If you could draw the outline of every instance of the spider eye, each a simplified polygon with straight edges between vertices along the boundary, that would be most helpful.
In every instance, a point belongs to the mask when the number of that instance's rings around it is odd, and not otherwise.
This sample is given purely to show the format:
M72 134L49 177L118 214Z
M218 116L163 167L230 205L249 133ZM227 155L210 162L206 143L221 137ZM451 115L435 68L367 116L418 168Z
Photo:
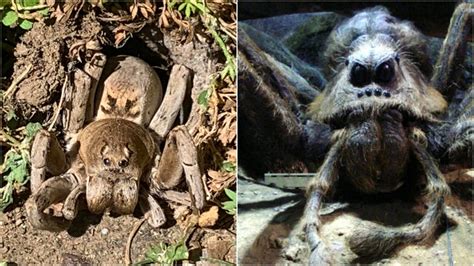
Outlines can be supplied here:
M381 83L384 84L388 83L393 79L394 75L394 69L393 65L391 61L388 61L381 64L376 68L375 75L375 80L377 83Z
M350 83L357 87L362 87L370 83L370 74L368 69L364 66L358 63L355 63L351 70L350 77Z
M103 161L104 165L109 166L110 166L110 162L111 163L109 159L107 158L106 157Z
M122 169L123 168L127 167L129 163L128 160L124 159L123 159L119 161L119 165Z

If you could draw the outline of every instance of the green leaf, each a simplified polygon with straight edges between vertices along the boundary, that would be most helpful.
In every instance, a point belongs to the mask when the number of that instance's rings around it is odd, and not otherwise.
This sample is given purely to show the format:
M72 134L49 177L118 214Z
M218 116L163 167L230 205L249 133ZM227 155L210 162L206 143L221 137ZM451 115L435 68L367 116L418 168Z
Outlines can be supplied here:
M9 0L0 0L0 7L6 7L4 6L10 5L11 1Z
M32 139L41 128L42 130L42 127L40 123L28 123L26 126L26 137Z
M186 17L189 18L191 14L191 5L187 4L189 5L186 5L185 14Z
M18 120L18 116L15 114L14 110L10 109L12 110L9 110L6 116L6 120L9 121L14 120Z
M199 94L198 99L198 104L204 107L205 108L207 108L208 104L209 96L211 95L208 95L208 90L204 90Z
M8 152L7 155L7 157L4 163L5 165L3 172L6 173L9 171L11 171L15 168L16 168L19 163L23 158L23 157L14 150L11 151L13 152ZM4 175L3 177L5 181L8 181L8 175Z
M31 29L33 25L33 23L31 21L27 20L22 20L19 25L22 29L27 30Z
M177 0L174 0L170 2L169 7L171 8L175 8L173 7L177 4Z
M38 13L44 16L48 16L49 12L49 8L48 7L37 11Z
M235 203L231 201L226 201L228 202L223 202L223 206L222 209L224 209L229 215L233 215L236 214L236 207Z
M225 190L224 188L224 191L228 198L229 197L232 201L236 201L236 192L235 192L231 190L226 188Z
M223 170L227 172L234 172L236 168L236 167L233 163L228 161L224 161L222 167Z
M9 183L24 183L27 178L28 174L28 163L26 158L15 152L11 152L13 153L9 153L6 159L4 173L9 173L6 175L4 175L4 179Z
M224 209L229 215L233 215L236 214L236 204L237 206L236 199L236 192L233 191L229 189L224 189L225 193L230 200L231 201L228 201L222 202L222 209Z
M0 189L0 211L3 212L6 208L8 206L12 203L13 203L12 192L13 194L12 186L7 184L6 188L5 189L3 188Z
M12 169L10 173L8 178L9 180L13 180L16 183L22 184L26 182L28 178L28 164L26 160L24 159L22 160L20 160L14 169Z
M18 19L18 17L15 11L11 10L7 11L4 12L6 12L3 17L2 22L5 26L10 26L15 23Z
M170 265L175 262L183 260L188 259L189 253L187 247L181 242L173 245L168 245L164 243L160 243L156 246L151 247L145 254L145 260L139 263L141 264L148 263L153 263L166 264Z
M173 261L179 261L183 260L188 259L189 255L188 249L187 248L184 244L183 242L176 247L175 252L173 257Z
M22 0L20 4L24 7L33 7L39 5L39 0ZM17 3L19 2L18 0Z
M178 8L178 11L182 11L187 5L186 2L184 2L180 4Z
M197 2L193 4L195 5L194 6L198 8L201 12L205 12L205 6L202 4L198 2Z

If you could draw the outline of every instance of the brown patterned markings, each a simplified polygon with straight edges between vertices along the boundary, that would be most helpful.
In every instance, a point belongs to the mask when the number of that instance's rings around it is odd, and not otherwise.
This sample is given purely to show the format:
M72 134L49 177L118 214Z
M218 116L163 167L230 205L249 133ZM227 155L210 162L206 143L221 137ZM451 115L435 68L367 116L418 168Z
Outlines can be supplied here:
M106 97L107 101L103 101L100 107L102 112L109 115L112 114L119 117L127 117L134 118L138 117L141 111L140 107L137 103L139 99L137 97L131 98L123 97L125 95L121 95L122 97L114 97L108 93Z

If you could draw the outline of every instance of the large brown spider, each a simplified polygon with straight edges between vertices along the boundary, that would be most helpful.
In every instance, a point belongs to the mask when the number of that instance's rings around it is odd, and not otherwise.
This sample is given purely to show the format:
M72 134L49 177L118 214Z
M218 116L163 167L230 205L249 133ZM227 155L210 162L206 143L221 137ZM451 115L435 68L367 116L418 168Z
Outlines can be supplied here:
M328 82L309 108L310 121L305 121L296 104L292 105L292 98L298 98L287 88L295 86L259 63L266 62L245 32L240 32L239 63L239 156L243 166L251 170L258 171L273 163L283 165L282 158L297 159L310 163L324 157L322 164L307 188L307 201L305 209L306 237L311 250L310 265L317 265L335 262L334 254L319 233L321 223L319 212L323 198L333 192L337 183L345 183L363 193L370 194L392 192L401 187L419 169L425 181L427 212L416 224L393 228L374 224L359 228L347 241L351 250L361 257L378 258L388 255L402 244L418 243L433 235L444 212L444 198L451 192L437 165L439 160L460 163L469 163L474 137L474 122L473 87L460 91L464 98L461 102L452 101L452 108L447 106L454 93L453 86L460 79L459 66L463 65L467 38L471 28L473 9L472 4L462 3L455 10L447 36L434 67L430 64L425 37L410 23L391 16L385 8L380 7L364 10L342 23L332 31L328 38L324 55L326 60L325 71ZM268 145L268 150L254 148Z
M77 214L84 193L89 211L100 214L107 210L119 214L132 214L138 203L147 216L151 226L158 227L165 223L166 218L154 195L183 204L193 205L201 210L205 202L205 194L197 159L197 151L185 125L180 125L173 128L188 87L191 73L184 66L176 65L172 70L165 97L158 76L150 66L142 60L131 56L123 56L113 57L106 60L103 54L97 53L91 61L86 64L85 71L77 69L74 74L74 89L69 99L68 120L65 131L72 140L66 154L53 133L43 130L38 133L32 146L32 164L31 187L32 195L28 200L26 206L29 220L35 228L54 231L62 230L68 227ZM190 194L169 190L182 182L183 171L185 175ZM56 203L64 203L58 215L45 214L46 209ZM161 141L166 141L162 155L159 145Z

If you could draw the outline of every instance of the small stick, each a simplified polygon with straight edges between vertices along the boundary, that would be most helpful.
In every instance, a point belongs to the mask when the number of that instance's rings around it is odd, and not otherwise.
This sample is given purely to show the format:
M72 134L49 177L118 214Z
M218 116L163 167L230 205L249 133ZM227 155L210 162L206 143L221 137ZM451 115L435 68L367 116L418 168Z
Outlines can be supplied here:
M132 265L131 254L131 247L133 239L146 219L147 219L147 215L146 214L143 218L136 222L129 235L127 242L125 253L125 263L128 265Z
M17 86L20 82L24 79L31 69L33 65L31 64L29 64L26 68L24 72L23 72L16 78L5 92L4 97L5 99L9 97L9 95L14 93Z
M68 82L68 75L66 75L64 83L61 90L61 95L58 107L55 111L52 121L49 127L48 126L48 131L51 131L56 123L57 120L64 101L65 95L65 89Z

